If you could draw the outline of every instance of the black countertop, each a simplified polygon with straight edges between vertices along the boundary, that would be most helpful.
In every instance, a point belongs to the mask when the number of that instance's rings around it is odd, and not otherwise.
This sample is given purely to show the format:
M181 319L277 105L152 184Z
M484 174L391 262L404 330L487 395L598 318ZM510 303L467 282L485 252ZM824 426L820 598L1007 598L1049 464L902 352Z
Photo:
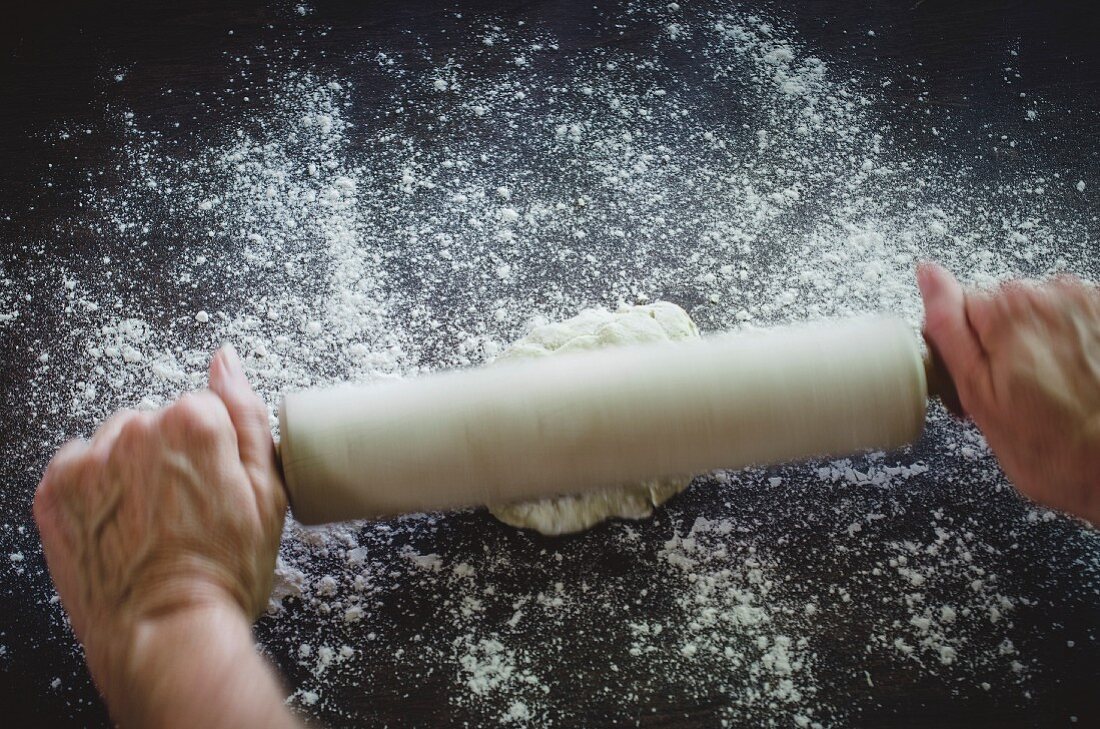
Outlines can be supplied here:
M285 243L297 267L284 273L242 255L239 233L181 208L233 181L194 179L210 143L239 133L261 141L296 102L281 98L306 71L318 86L340 79L320 103L344 123L341 169L356 181L360 201L377 198L383 264L389 315L409 328L401 368L476 363L486 350L455 360L452 331L513 338L531 313L552 315L630 295L629 281L645 281L643 294L680 302L706 330L736 325L733 309L706 299L692 253L698 219L643 250L599 234L617 227L643 239L654 219L611 203L622 196L667 213L670 230L701 188L603 190L606 159L588 149L557 164L528 137L562 110L551 90L594 74L610 88L660 91L692 111L680 131L659 122L652 132L675 146L708 125L731 145L670 162L688 179L739 169L761 137L741 119L761 100L718 93L723 71L706 35L723 12L753 30L759 43L794 38L798 55L823 58L831 75L821 99L844 87L854 104L847 120L885 120L886 161L913 160L892 183L890 211L908 194L920 213L939 206L972 236L912 243L894 228L871 240L852 275L867 276L884 250L947 257L961 273L987 265L993 276L1065 270L1100 278L1100 46L1089 3L927 2L680 3L504 2L313 2L306 4L59 3L5 12L0 87L0 278L0 325L0 482L0 714L8 726L101 726L108 721L53 596L29 508L39 473L63 438L88 433L101 412L140 401L134 379L94 373L85 338L137 310L184 372L202 371L182 353L210 351L220 339L253 336L239 327L197 333L182 326L197 311L261 311L249 275L266 277L260 292L278 305L278 287L299 286L327 302L316 278L335 275L305 241ZM283 549L286 566L303 570L303 591L257 625L258 641L279 666L302 711L332 725L478 725L507 721L574 726L796 725L801 720L864 726L1091 726L1100 721L1100 537L1071 520L1030 507L1015 496L978 438L935 408L925 438L904 453L703 478L649 523L607 525L573 538L547 539L510 530L480 511L419 517L312 536L293 531ZM554 249L486 254L502 282L519 275L530 300L489 283L463 283L427 261L447 239L411 236L393 168L424 172L463 144L464 134L483 134L481 164L542 200L573 186L610 210L591 236ZM814 189L828 165L810 159L797 207L781 225L765 215L740 227L758 236L739 290L746 297L812 265L793 263L783 235L806 230L852 200L843 189ZM269 398L285 386L348 377L331 337L316 353L291 355L299 375L282 381L255 346L244 353ZM470 93L494 100L493 83L529 105L505 127L448 128L472 103L461 95L435 96L430 79L453 86L455 67ZM867 284L849 294L833 287L790 315L749 307L759 323L902 305L913 297L886 286L878 299ZM702 609L732 610L735 590L751 591L767 617L726 629L733 643L715 637ZM495 640L511 673L478 690L461 660L490 665ZM516 305L494 320L475 308L478 294ZM183 278L197 251L214 261L216 274ZM324 668L316 649L344 645L355 655ZM583 145L616 126L590 115ZM511 53L478 40L495 33L525 46ZM774 665L784 636L797 666L785 672ZM183 376L158 384L161 399L188 386ZM358 623L340 617L357 596L367 612ZM162 184L145 199L135 181L148 173ZM365 350L383 352L391 344L377 327ZM92 380L102 383L88 405L72 405ZM798 166L778 151L761 164ZM511 74L529 71L549 80L516 82ZM102 308L81 310L81 291ZM128 223L152 227L143 242ZM937 168L955 187L937 189ZM787 677L801 696L776 688ZM595 271L571 279L589 259Z

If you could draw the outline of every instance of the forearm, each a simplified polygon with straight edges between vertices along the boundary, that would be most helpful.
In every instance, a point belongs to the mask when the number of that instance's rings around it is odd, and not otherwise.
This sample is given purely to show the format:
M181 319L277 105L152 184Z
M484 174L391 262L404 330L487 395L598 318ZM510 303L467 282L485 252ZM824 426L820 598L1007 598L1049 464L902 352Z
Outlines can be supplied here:
M98 683L113 717L123 729L139 727L228 727L259 726L280 728L301 726L285 705L283 695L273 670L254 649L248 621L236 608L221 605L198 607L167 616L143 621L132 630L127 650L107 661L89 662Z

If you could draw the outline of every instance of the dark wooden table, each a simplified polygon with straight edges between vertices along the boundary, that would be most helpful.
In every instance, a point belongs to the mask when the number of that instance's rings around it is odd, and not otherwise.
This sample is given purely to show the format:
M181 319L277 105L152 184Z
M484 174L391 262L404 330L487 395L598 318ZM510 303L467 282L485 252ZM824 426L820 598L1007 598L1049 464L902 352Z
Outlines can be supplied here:
M829 696L841 723L865 726L1044 726L1100 723L1100 576L1096 539L1060 518L1038 535L1019 531L1027 510L990 471L988 460L968 470L941 452L947 426L940 422L910 455L933 468L901 491L804 483L792 499L768 478L787 471L747 472L720 501L696 487L675 502L669 517L641 530L640 551L620 549L620 527L605 527L573 540L544 540L506 530L481 513L460 514L416 527L397 523L384 539L366 530L357 536L383 572L402 562L378 551L402 546L475 560L488 544L514 561L496 582L506 592L561 582L571 591L586 579L611 583L625 600L649 586L658 614L677 597L674 581L641 584L631 569L637 559L657 560L674 521L743 513L745 527L792 584L839 580L884 556L873 547L848 559L829 540L861 512L907 513L871 539L927 541L927 513L944 513L991 548L981 559L1003 577L1001 590L1022 597L1004 630L1031 667L1025 684L991 677L992 687L874 653L866 648L882 611L870 586L851 608L826 610L816 630L818 695ZM170 141L180 118L205 125L230 124L265 99L261 83L247 104L233 87L227 58L272 46L293 37L317 73L348 74L353 55L377 40L395 49L416 45L440 60L466 43L457 14L522 20L556 35L566 67L576 50L639 45L662 28L635 27L624 37L606 20L627 8L622 2L318 2L300 16L291 4L122 2L24 4L0 17L0 262L9 278L32 280L45 267L78 267L95 255L133 255L87 214L85 191L123 185L126 172L115 164L124 132L105 121L105 109L126 108ZM956 136L956 155L970 160L972 177L991 186L1020 169L1070 168L1091 186L1075 209L1092 248L1073 262L1078 272L1100 276L1097 197L1100 180L1100 31L1087 2L821 2L783 3L778 13L822 57L890 79L882 94L901 108L927 93L919 108L949 113L954 128L975 131ZM0 327L0 647L0 723L6 726L102 726L108 721L55 605L29 508L38 476L63 434L86 432L90 424L69 421L62 401L42 396L50 378L31 380L38 350L66 325L58 308L36 301L14 326ZM590 615L530 628L517 644L556 646L551 705L576 704L559 722L585 726L643 723L648 726L715 726L729 695L712 683L702 692L650 675L613 675L606 670L607 655L621 635ZM333 682L323 701L308 711L335 725L477 725L488 721L479 707L452 703L452 676L433 673L430 653L421 662L384 659ZM377 605L387 650L414 650L447 616L438 585L411 577L384 594ZM310 668L296 658L301 635L331 631L315 607L292 599L281 616L260 621L258 637L293 685L308 685ZM154 260L133 256L134 275L148 276L200 236L166 211L165 227L173 236ZM1032 136L1016 106L1020 91L1043 98L1045 134ZM991 121L1030 140L1025 150L992 150L984 131ZM164 294L184 311L203 301L231 299L224 290L172 291ZM359 83L365 100L346 111L352 121L370 118L371 79ZM620 696L644 684L653 691L628 708ZM64 146L55 143L61 129L92 131ZM563 649L561 630L591 630L592 642L574 636ZM756 726L767 720L752 714L732 714L732 722ZM1004 83L1007 50L1015 51L1012 85ZM543 567L543 549L562 555L556 567ZM983 648L995 634L978 631L969 640ZM932 144L924 131L914 132L912 145ZM125 82L111 83L115 69L125 70ZM694 59L686 52L679 62L689 70ZM318 570L337 557L320 554Z

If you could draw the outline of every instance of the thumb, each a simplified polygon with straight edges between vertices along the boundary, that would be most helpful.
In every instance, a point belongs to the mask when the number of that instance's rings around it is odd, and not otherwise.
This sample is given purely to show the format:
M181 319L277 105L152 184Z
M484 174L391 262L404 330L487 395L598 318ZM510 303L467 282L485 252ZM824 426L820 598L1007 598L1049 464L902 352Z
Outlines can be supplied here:
M230 344L221 348L212 359L210 367L209 387L224 403L236 431L240 458L256 488L266 488L273 480L276 485L280 484L275 459L274 445L268 422L268 411L263 402L250 386L238 355Z
M925 308L924 334L934 357L938 358L946 367L959 392L964 407L968 410L967 401L971 399L985 363L985 354L977 336L969 324L966 313L965 293L953 275L941 266L933 263L922 263L917 270L917 279Z

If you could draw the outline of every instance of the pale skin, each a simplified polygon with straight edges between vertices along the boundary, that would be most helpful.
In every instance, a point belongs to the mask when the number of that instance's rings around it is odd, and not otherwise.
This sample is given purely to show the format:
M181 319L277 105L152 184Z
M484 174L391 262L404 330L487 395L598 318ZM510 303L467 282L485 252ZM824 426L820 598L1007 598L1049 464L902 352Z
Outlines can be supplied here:
M266 607L286 506L265 406L251 389L235 352L222 349L210 364L210 389L188 395L156 413L121 412L107 420L89 441L71 441L52 460L35 495L34 510L50 572L75 634L84 645L88 667L116 722L123 727L298 727L273 671L255 651L249 625Z
M926 305L925 336L948 370L957 388L962 409L978 426L1016 489L1035 502L1074 514L1100 526L1100 290L1073 277L1064 276L1042 283L1021 280L1005 284L995 291L964 291L951 274L939 266L927 264L918 268L918 283Z
M272 668L255 652L249 624L262 612L269 596L286 504L265 406L250 387L234 350L222 348L211 363L209 389L188 395L156 413L121 412L106 421L89 441L68 442L53 458L35 494L34 511L51 575L75 633L84 646L89 669L116 722L123 727L298 727ZM1015 283L994 292L965 291L946 270L927 264L917 271L926 310L926 336L956 384L963 411L979 426L1013 483L1027 497L1100 525L1100 290L1068 277L1041 284Z

